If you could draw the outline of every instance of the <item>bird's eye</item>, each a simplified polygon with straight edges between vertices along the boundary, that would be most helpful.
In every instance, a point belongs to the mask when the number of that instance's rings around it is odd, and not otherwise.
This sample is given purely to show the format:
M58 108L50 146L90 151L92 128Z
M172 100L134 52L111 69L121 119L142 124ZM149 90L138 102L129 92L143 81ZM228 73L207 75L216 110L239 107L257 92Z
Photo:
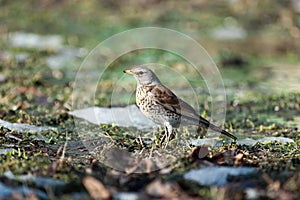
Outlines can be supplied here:
M137 73L139 74L137 75L143 75L145 73L141 71Z

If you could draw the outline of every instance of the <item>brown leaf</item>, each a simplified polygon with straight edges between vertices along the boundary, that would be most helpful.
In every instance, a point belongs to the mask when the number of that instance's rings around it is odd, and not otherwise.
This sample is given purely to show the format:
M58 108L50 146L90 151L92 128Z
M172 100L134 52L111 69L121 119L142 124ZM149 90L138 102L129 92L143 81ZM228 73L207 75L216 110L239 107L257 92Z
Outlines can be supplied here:
M175 191L172 189L172 185L169 183L162 183L160 179L157 179L150 183L146 188L146 193L151 196L158 198L162 197L170 199L170 198L174 198L176 195Z
M235 166L241 164L243 159L244 154L242 153L238 153L238 154L234 156L234 164Z
M195 158L195 160L204 158L208 156L210 152L211 149L210 146L206 145L202 145L204 146L198 147L193 148L189 155L189 157L190 157L194 160Z
M93 177L89 176L88 176L83 179L83 184L90 195L93 199L109 199L111 198L111 194L110 193L101 182Z
M146 193L150 196L156 198L160 198L174 200L181 200L179 199L192 200L196 198L191 197L184 192L176 182L166 182L164 183L160 180L162 179L156 179L148 185L147 185L146 189Z

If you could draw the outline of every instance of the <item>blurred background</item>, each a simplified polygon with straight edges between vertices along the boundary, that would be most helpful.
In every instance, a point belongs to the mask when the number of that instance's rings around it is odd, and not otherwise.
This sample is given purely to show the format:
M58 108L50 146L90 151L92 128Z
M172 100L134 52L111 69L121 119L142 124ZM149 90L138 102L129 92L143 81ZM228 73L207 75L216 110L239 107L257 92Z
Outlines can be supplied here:
M173 29L186 34L197 40L208 52L221 71L227 88L250 89L264 89L269 92L275 92L297 91L300 85L298 76L300 68L299 64L300 46L300 0L224 0L210 1L206 0L174 1L149 0L137 1L128 0L120 1L86 1L66 0L18 1L0 0L0 21L1 49L0 56L1 60L8 60L13 57L20 61L25 61L31 52L45 52L39 56L52 71L55 77L59 79L69 75L64 70L70 67L72 61L81 60L72 66L76 68L87 54L91 50L100 42L117 33L133 28L149 26L155 26ZM113 64L117 67L121 65L125 66L131 63L141 63L150 59L163 60L169 64L181 69L178 58L168 60L159 52L143 51L134 53L118 60Z

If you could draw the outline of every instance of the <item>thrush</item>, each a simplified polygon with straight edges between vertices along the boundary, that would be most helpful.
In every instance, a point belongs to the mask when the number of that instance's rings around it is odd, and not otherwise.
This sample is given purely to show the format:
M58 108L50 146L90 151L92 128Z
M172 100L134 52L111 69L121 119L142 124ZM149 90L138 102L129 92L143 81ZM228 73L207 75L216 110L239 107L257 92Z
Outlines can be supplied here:
M124 70L124 73L130 74L134 76L137 82L136 93L136 103L139 108L144 115L151 120L157 124L164 126L166 131L167 137L167 144L169 140L173 130L173 128L177 128L181 125L194 125L200 127L209 128L213 130L229 137L235 140L237 139L234 135L209 122L209 121L197 114L193 107L175 95L172 91L162 84L158 77L148 68L144 66L138 66L128 70Z

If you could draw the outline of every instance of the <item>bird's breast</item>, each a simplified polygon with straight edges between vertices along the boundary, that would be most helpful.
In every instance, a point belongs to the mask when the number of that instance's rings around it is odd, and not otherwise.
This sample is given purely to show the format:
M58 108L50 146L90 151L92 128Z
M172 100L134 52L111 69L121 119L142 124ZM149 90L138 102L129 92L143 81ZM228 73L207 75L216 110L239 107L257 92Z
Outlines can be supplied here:
M158 124L164 124L164 122L169 122L173 124L177 123L180 117L179 115L174 115L174 113L168 110L167 110L161 105L156 102L156 98L155 95L151 92L151 88L147 87L140 87L142 88L137 88L136 95L136 102L139 108L143 114L154 122Z
M139 107L145 104L149 104L151 100L152 97L153 99L153 93L152 95L150 90L151 88L145 86L143 87L138 87L136 93L136 102Z

